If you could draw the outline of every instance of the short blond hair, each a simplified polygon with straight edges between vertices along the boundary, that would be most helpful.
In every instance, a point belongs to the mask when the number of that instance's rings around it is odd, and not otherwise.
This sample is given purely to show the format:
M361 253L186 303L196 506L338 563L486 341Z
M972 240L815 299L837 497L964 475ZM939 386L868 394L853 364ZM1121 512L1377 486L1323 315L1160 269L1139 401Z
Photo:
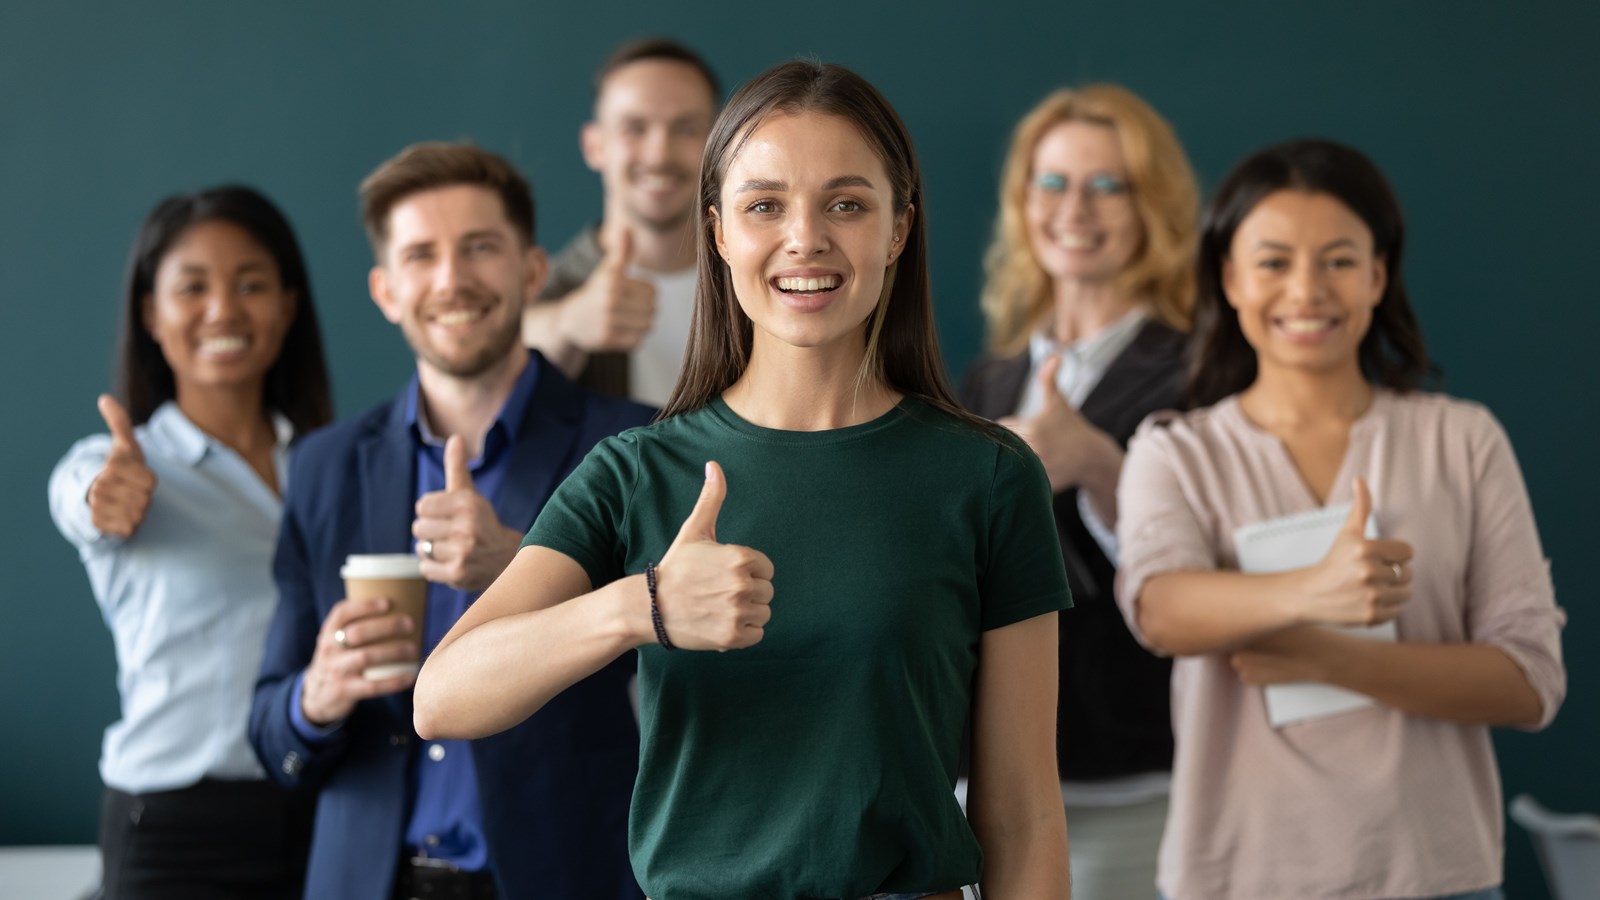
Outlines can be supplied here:
M1187 331L1191 323L1194 283L1192 260L1197 230L1198 190L1192 168L1170 125L1144 101L1127 89L1112 84L1095 84L1076 89L1058 89L1033 108L1016 126L1002 173L999 210L990 247L985 256L986 279L980 302L987 322L990 351L1003 356L1022 352L1030 333L1047 320L1053 304L1050 276L1042 269L1030 242L1024 213L1035 147L1050 130L1064 122L1079 121L1103 125L1115 131L1127 164L1132 204L1144 231L1140 246L1118 280L1117 290L1149 300L1158 319L1173 327Z

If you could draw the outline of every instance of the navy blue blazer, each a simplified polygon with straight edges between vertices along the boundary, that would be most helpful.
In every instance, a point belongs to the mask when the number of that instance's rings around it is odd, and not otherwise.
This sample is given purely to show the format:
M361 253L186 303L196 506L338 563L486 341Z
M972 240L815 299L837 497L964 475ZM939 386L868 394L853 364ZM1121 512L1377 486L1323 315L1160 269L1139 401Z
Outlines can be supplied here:
M322 620L345 593L338 569L349 553L411 553L416 458L401 395L392 402L308 435L293 454L274 571L280 596L252 706L249 732L254 749L271 777L286 786L318 791L317 814L305 894L307 900L390 900L409 813L408 763L415 743L410 692L362 701L327 745L309 746L292 727L289 714L294 680L309 665ZM639 736L626 689L635 664L630 653L564 692L520 726L472 744L489 848L502 896L637 900L641 895L626 854L628 809L637 770ZM591 394L573 384L535 352L529 359L541 369L493 508L506 526L527 530L553 491L600 439L649 421L652 411L642 405Z

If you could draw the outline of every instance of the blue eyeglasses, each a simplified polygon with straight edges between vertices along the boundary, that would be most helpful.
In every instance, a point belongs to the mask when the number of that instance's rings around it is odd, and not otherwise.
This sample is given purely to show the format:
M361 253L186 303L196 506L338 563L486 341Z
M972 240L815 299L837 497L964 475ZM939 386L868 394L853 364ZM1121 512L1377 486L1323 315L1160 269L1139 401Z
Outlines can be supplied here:
M1086 200L1093 202L1115 197L1126 197L1130 189L1126 180L1108 173L1096 172L1081 182L1080 193ZM1065 175L1052 172L1044 172L1036 175L1032 181L1033 192L1040 198L1058 202L1068 191L1070 186Z

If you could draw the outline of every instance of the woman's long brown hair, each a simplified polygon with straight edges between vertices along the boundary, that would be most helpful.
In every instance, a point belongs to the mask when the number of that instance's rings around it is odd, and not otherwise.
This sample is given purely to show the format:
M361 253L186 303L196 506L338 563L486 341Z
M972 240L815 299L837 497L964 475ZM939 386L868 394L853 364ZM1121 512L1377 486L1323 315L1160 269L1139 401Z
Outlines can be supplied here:
M837 116L851 122L882 161L890 181L896 216L913 206L915 210L900 258L885 276L886 289L867 323L867 350L861 374L862 382L878 381L902 393L913 396L991 436L997 427L960 409L946 378L932 311L926 255L926 210L923 205L920 167L907 130L887 100L868 81L842 67L811 60L796 60L774 67L738 89L712 128L702 161L697 219L698 282L684 370L660 418L666 418L699 409L733 385L748 368L752 346L752 324L737 302L728 266L715 251L713 207L721 214L721 188L728 170L751 133L771 114L813 112Z

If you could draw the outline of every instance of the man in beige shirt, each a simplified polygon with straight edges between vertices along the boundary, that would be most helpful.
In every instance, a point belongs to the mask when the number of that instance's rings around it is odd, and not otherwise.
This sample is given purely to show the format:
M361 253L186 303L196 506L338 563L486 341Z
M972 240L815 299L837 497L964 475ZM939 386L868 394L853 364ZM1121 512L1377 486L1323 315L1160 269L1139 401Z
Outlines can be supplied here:
M720 101L720 88L709 66L693 51L668 39L650 38L626 43L613 52L597 73L594 118L582 127L581 144L585 164L600 174L605 193L602 222L585 228L555 256L541 303L530 307L524 318L524 339L574 379L600 392L662 406L675 385L688 338L695 283L695 211L700 157Z

